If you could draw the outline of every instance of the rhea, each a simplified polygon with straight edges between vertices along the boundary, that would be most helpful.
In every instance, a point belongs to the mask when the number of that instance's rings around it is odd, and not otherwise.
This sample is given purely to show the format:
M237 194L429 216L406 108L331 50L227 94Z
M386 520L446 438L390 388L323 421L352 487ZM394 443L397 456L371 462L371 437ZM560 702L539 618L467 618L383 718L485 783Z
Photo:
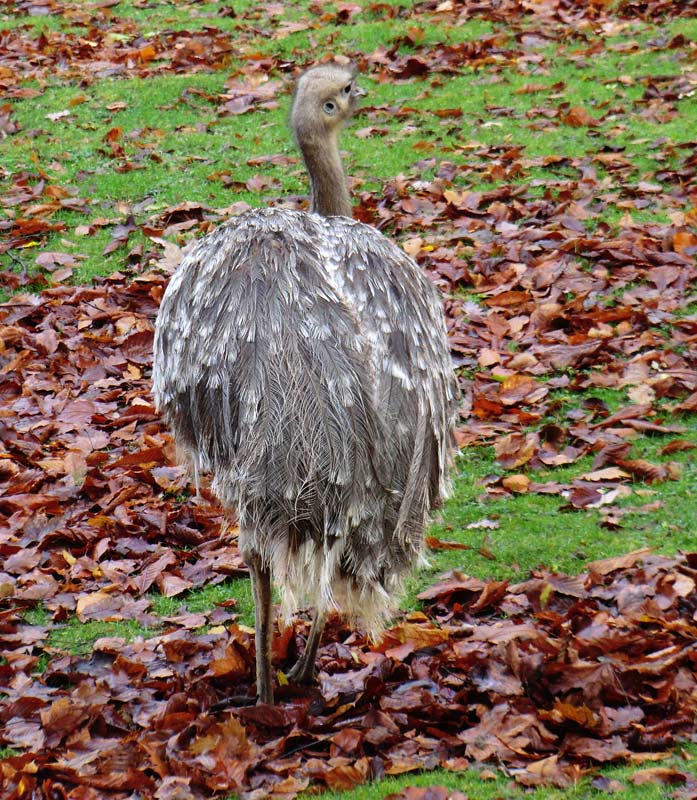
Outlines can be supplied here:
M250 570L255 606L256 690L259 703L272 703L272 582L279 586L282 616L287 621L298 608L314 607L314 618L303 653L287 676L293 682L310 682L327 614L337 609L376 636L393 611L406 575L421 558L424 528L430 511L440 504L446 490L456 391L441 305L435 288L414 262L376 229L351 219L352 209L338 147L338 137L362 93L353 66L332 62L308 69L296 82L290 122L311 181L310 213L282 208L253 209L229 221L199 241L182 262L166 289L156 321L153 376L155 400L179 447L196 473L210 473L212 489L225 507L238 513L240 550Z

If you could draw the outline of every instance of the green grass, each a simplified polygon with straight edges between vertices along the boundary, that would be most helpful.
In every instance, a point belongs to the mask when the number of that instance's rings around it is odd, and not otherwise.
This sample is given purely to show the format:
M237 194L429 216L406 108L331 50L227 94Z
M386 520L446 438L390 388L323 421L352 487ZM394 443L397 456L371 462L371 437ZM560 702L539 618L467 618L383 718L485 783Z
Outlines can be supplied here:
M23 615L25 621L29 624L35 626L45 626L51 624L51 614L42 605L38 604L26 610Z
M587 562L647 547L666 553L694 549L694 510L697 499L697 465L693 449L662 457L658 451L667 441L678 437L697 443L697 432L636 439L627 458L643 458L656 463L674 461L682 465L681 479L649 485L630 481L631 496L616 499L614 506L637 508L660 500L664 508L642 514L639 510L624 517L619 531L601 528L601 514L593 510L558 511L565 502L561 496L530 493L497 497L486 494L484 480L524 471L535 482L555 481L563 484L592 469L592 457L588 456L571 466L529 472L524 468L506 473L497 462L489 448L468 448L458 457L453 476L453 493L441 515L433 523L430 535L469 546L467 550L434 550L427 553L429 565L411 577L402 606L406 611L422 607L416 595L437 580L441 573L455 568L480 579L520 581L541 564L553 571L571 573L582 571ZM153 591L149 594L152 612L162 618L188 612L197 613L210 611L218 604L235 597L237 604L232 610L239 615L239 623L252 627L254 623L251 583L245 579L234 579L167 598ZM53 627L47 643L50 647L86 655L97 638L116 635L130 641L137 636L145 638L161 633L161 628L146 628L133 621L110 622L94 621L82 623L73 615L66 623ZM29 625L49 625L51 616L39 605L23 614ZM466 527L488 519L499 527L492 529Z
M482 479L493 474L505 474L487 449L470 449L458 460L454 493L431 533L437 537L472 545L473 551L461 551L454 557L451 551L438 551L430 555L430 571L420 573L418 585L442 571L453 568L456 559L458 568L477 577L519 580L543 562L547 568L560 572L575 573L582 571L586 562L619 554L644 547L651 547L662 553L694 548L694 515L697 469L692 451L677 453L660 461L673 460L683 465L682 477L677 481L667 481L649 486L643 483L629 484L633 489L648 493L619 499L612 505L638 507L659 499L670 512L634 513L623 518L623 526L618 532L601 528L599 511L558 511L564 500L556 495L527 494L494 499L483 494ZM592 457L585 457L574 465L542 471L513 470L510 474L524 472L535 482L570 482L574 477L592 470ZM660 443L643 439L636 442L628 458L641 457L656 460ZM486 518L497 522L500 526L493 530L468 530L466 526ZM481 545L496 557L493 561L477 553ZM686 437L697 443L697 433L693 432Z
M216 604L227 602L233 596L238 604L231 610L239 616L239 620L243 625L254 625L254 615L253 600L250 581L246 579L231 579L220 583L208 585L199 589L187 592L180 596L168 598L154 592L151 596L152 611L160 616L174 616L183 612L200 613L212 610Z
M131 620L112 622L93 620L82 622L76 617L70 617L66 623L53 627L48 640L49 647L79 655L85 656L91 653L95 641L100 638L107 637L123 637L128 643L138 637L148 638L156 633L154 629L144 627L136 622Z
M63 623L53 625L45 645L48 651L64 651L77 655L88 655L97 639L105 637L121 637L129 642L140 636L145 639L160 634L166 626L165 618L187 613L204 613L213 610L217 604L227 603L234 597L237 604L230 610L238 616L238 622L251 628L254 624L254 608L250 582L246 579L231 579L221 583L208 585L200 589L190 591L176 597L167 597L152 591L148 596L151 602L151 610L157 616L163 618L162 624L147 627L134 620L112 621L91 620L84 622L73 614ZM38 604L25 611L23 615L25 622L31 625L50 626L52 617L43 606ZM49 658L43 653L36 671L41 672L46 668ZM203 626L199 631L204 633L208 626Z
M480 768L474 768L465 772L454 772L440 769L424 773L411 773L395 777L389 777L371 784L359 786L349 791L329 791L321 796L327 800L374 800L400 791L409 786L443 786L465 793L469 800L518 800L530 796L537 800L598 800L608 796L607 792L592 787L590 777L584 777L576 784L564 789L545 786L530 791L520 787L499 771L494 771L496 777L492 778L492 770L487 766L483 776ZM678 756L674 756L655 764L607 767L599 772L607 778L622 783L627 789L615 795L630 800L664 800L672 790L665 785L649 784L635 786L630 783L630 776L640 769L654 766L671 767L680 772L689 774L695 771L693 763ZM685 754L693 760L697 758L697 745L688 743L681 746Z
M286 127L290 91L281 96L279 109L219 118L214 103L185 91L191 87L214 96L222 91L226 74L216 72L97 81L88 88L53 81L38 99L13 102L14 116L22 131L0 143L1 160L10 177L40 164L50 183L86 199L88 213L60 212L53 219L68 229L31 243L15 255L31 274L39 250L60 250L85 257L74 270L74 281L83 282L121 267L126 251L144 239L134 233L127 246L106 257L100 255L110 240L111 226L98 227L93 236L75 236L76 226L100 218L122 221L135 203L138 222L186 199L219 209L239 201L263 205L270 196L308 191L302 168L248 166L249 158L274 153L295 154ZM688 97L676 101L677 117L661 122L643 119L635 105L645 91L641 79L651 75L678 75L683 65L670 51L648 60L643 50L656 30L637 24L637 52L608 51L572 61L568 53L547 45L538 49L544 64L537 69L499 68L495 79L464 64L459 75L380 84L361 78L369 93L366 104L379 110L355 121L354 128L370 124L391 128L386 137L344 138L351 151L346 163L350 174L363 180L365 189L376 190L391 176L410 172L427 153L414 154L413 145L425 141L433 145L433 153L468 168L457 181L469 189L490 188L490 160L474 158L470 150L473 139L484 146L510 143L521 148L526 160L553 154L568 158L597 153L605 144L621 148L633 167L620 183L634 184L657 169L656 154L645 146L660 135L675 143L686 142L697 125L697 105ZM537 109L557 108L565 98L597 115L615 107L623 113L619 128L612 117L595 130L548 123ZM370 52L390 38L382 24L359 18L357 23L342 29L346 51ZM123 13L155 30L174 21L208 24L205 14L215 9L215 4L201 6L192 21L184 10L158 6L153 18L129 4L123 4ZM526 169L512 181L520 183L564 181L578 177L577 170L556 164ZM446 40L478 39L490 32L492 25L475 19L465 25L447 30ZM258 174L277 180L278 188L261 193L244 189L244 182ZM124 157L111 157L104 136L113 128L121 128ZM442 120L433 112L446 108L461 108L460 120ZM391 112L378 109L406 106L416 109L395 123ZM650 216L665 221L665 212L658 204L639 213L638 219ZM697 39L695 20L679 21L682 34ZM519 94L531 82L564 89ZM615 225L625 212L610 205L606 220ZM426 46L443 38L437 28L424 32ZM226 188L218 176L225 172L238 186L233 190ZM612 80L631 73L636 83L628 87ZM273 48L276 41L262 38L249 44ZM486 108L509 108L507 115L492 115ZM109 112L107 105L126 102L125 110ZM70 115L53 121L46 115L70 111ZM6 268L15 266L7 255L0 257ZM235 21L221 17L215 21L223 27ZM297 4L289 18L299 17L302 6ZM296 42L293 46L307 53L307 43ZM596 164L599 181L608 174ZM398 19L405 30L414 23ZM136 169L117 172L127 163ZM252 123L255 136L246 135Z

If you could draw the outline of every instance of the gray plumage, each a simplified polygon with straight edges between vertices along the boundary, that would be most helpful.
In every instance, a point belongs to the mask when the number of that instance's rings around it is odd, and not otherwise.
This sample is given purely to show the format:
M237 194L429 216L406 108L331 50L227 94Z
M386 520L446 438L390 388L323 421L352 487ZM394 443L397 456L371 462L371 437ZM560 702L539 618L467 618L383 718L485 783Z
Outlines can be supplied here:
M327 216L284 209L259 209L231 220L200 241L183 261L166 290L157 319L153 370L155 399L181 450L199 473L211 473L213 490L225 506L238 511L241 551L256 573L268 571L280 588L284 617L307 604L317 608L317 641L325 614L334 608L363 621L371 633L377 633L392 610L403 580L420 556L427 513L439 504L446 490L456 392L440 303L434 288L412 260L375 229L342 216ZM314 207L322 211L322 176L312 184ZM347 82L347 68L336 64L341 87ZM307 679L311 664L305 664L296 677ZM254 588L257 605L271 602ZM263 621L257 608L257 635ZM263 701L271 698L259 689Z

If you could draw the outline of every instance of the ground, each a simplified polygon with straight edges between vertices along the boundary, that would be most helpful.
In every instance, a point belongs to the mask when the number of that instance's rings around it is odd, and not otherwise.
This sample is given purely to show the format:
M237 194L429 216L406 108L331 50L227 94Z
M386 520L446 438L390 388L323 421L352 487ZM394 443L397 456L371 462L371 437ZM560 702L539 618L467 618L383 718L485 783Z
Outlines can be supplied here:
M2 776L15 795L100 797L126 789L183 797L255 791L290 795L309 785L341 789L384 774L402 776L350 790L349 796L381 796L409 785L443 783L476 798L519 797L531 783L538 798L595 796L624 788L623 797L693 797L695 688L694 557L695 533L697 169L696 148L697 22L694 3L476 3L280 4L126 1L93 4L27 1L1 4L0 206L2 423L0 529ZM285 126L294 72L324 54L344 54L357 62L369 95L342 141L358 215L399 241L440 288L464 398L452 497L429 532L429 566L415 575L392 633L376 648L337 622L320 653L320 689L304 693L281 689L281 711L261 715L240 706L251 685L251 596L232 521L221 538L222 515L208 491L196 499L149 396L152 325L164 286L188 241L252 205L307 202L305 175ZM557 662L572 670L611 665L596 693L558 683ZM280 681L306 631L303 620L277 640Z

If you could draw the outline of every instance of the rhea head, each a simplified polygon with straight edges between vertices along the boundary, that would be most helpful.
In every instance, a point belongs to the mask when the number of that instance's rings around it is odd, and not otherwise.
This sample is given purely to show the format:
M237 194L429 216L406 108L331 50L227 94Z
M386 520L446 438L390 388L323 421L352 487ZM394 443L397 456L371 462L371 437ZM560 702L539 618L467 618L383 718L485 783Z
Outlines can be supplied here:
M338 147L338 133L354 112L358 98L366 93L356 83L357 70L352 64L333 61L310 68L298 78L294 94L290 120L294 135L309 174L311 190L310 210L325 216L352 216L352 209Z
M336 135L341 128L351 117L356 107L357 99L365 94L364 90L358 86L356 81L357 69L352 63L343 64L337 61L332 61L309 68L298 78L295 89L291 113L291 126L301 149L304 143L330 138Z

